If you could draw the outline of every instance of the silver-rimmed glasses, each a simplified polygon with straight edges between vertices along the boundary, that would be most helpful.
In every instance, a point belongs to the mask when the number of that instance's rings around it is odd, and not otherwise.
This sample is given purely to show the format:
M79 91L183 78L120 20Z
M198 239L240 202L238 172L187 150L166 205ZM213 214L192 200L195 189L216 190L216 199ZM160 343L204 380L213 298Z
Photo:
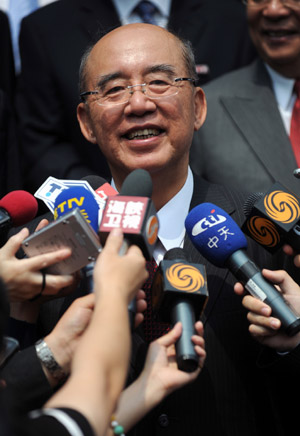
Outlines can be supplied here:
M158 99L173 96L179 93L182 82L189 82L196 87L195 79L183 77L181 78L175 78L174 80L158 79L153 80L141 84L131 85L126 85L113 83L111 86L106 86L101 89L81 93L80 96L83 102L86 102L86 97L90 95L95 96L96 103L101 106L106 106L123 104L127 103L135 91L142 91L149 99Z

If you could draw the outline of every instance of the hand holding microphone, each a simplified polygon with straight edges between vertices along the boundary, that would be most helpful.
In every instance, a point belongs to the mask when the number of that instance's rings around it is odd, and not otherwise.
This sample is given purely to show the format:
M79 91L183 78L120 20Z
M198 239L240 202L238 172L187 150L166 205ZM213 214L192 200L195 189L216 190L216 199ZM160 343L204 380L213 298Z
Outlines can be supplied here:
M282 328L288 336L292 336L300 331L300 318L296 311L289 305L274 285L264 278L259 269L246 253L247 241L244 235L238 226L227 213L217 206L210 203L203 203L192 210L187 217L185 223L188 235L195 246L202 255L213 264L220 267L227 267L244 286L247 291L253 296L263 301L271 307L273 316L280 320Z
M174 248L166 252L163 260L161 261L154 277L152 288L152 298L153 310L161 321L175 325L179 320L182 325L182 332L175 345L176 351L176 358L178 369L187 372L193 372L198 368L199 358L191 338L196 334L195 327L195 322L199 319L207 300L208 296L205 267L202 265L191 263L187 260L183 249L179 248Z
M273 317L271 307L260 300L249 295L245 295L242 301L243 305L249 312L247 318L250 323L249 330L255 339L264 344L280 352L284 352L289 351L296 347L300 342L300 333L290 337L285 334L280 328L281 324L279 319ZM286 300L300 313L300 286L291 278L287 272L282 270L274 271L263 269L262 271L263 277L277 286ZM236 283L233 290L239 295L244 295L244 288L240 283Z

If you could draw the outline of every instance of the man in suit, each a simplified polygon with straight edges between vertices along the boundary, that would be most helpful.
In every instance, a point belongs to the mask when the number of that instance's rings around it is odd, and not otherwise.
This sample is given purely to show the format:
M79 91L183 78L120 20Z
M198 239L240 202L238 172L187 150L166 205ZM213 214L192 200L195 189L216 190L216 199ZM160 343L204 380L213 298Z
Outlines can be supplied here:
M18 110L22 131L22 152L25 188L31 192L35 191L49 175L59 178L78 179L89 174L100 174L105 177L109 175L109 169L99 149L88 144L80 133L76 117L78 73L81 56L86 46L94 40L95 34L103 33L126 22L125 18L118 15L129 2L106 0L60 0L35 12L23 20L20 36L20 48L22 64L22 82L18 102ZM166 0L154 2L163 15L163 23L193 42L196 54L197 63L209 67L210 73L203 76L207 80L239 66L247 64L254 58L255 52L245 29L245 19L242 5L235 0L213 0L197 1ZM137 2L131 2L133 8Z
M285 2L279 1L256 2L252 0L247 0L247 12L250 35L260 57L250 65L223 76L204 87L209 109L207 119L202 129L195 136L191 152L191 165L194 171L210 181L241 188L251 191L266 191L275 181L279 181L297 194L300 189L300 182L293 176L293 172L300 164L296 159L289 136L293 106L297 95L293 89L295 80L300 78L300 11L299 2L291 0Z
M192 260L206 265L209 298L203 315L207 356L205 367L194 383L173 393L141 422L134 430L136 435L187 435L194 436L247 435L283 434L282 415L276 407L276 397L272 397L272 387L277 385L273 378L289 367L289 361L297 350L293 350L290 354L271 360L272 365L258 366L260 345L249 336L246 314L239 298L233 291L234 281L228 270L214 267L199 254L185 234L184 220L189 210L201 202L210 201L227 211L239 225L243 220L241 209L244 199L243 195L193 176L188 164L193 131L200 129L206 117L206 103L203 91L195 86L195 71L190 48L164 29L146 24L134 24L118 28L106 35L86 54L81 70L81 91L84 101L79 104L77 112L81 130L88 141L100 147L108 162L115 187L120 189L126 176L135 168L144 168L150 172L153 183L153 201L158 211L159 224L159 242L153 256L159 260L169 248L181 246ZM265 266L270 259L255 243L250 243L250 255ZM144 344L140 344L131 367L136 369L141 367Z

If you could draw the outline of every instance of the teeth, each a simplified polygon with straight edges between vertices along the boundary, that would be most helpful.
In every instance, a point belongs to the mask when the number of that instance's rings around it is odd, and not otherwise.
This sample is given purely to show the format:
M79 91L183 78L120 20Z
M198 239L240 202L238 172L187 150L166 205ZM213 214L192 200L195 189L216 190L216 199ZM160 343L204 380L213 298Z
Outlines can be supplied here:
M140 130L139 130L132 132L128 135L128 139L142 138L143 139L150 137L159 135L160 131L157 129L142 129Z

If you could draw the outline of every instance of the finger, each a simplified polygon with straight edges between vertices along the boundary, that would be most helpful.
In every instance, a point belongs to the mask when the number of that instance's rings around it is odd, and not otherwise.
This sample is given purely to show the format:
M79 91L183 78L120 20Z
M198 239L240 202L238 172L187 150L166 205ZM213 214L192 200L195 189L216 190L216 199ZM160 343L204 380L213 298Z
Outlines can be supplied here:
M42 294L44 296L56 295L60 290L66 287L71 285L74 281L74 276L70 275L58 275L46 274L45 277L45 288Z
M237 282L234 286L234 292L238 295L243 295L245 292L244 286L239 282Z
M262 272L265 278L266 278L271 281L275 284L279 285L282 292L288 294L294 294L299 295L300 290L299 286L290 276L286 271L282 270L273 271L267 269L263 269Z
M103 250L104 253L108 253L117 254L121 248L122 247L123 239L123 234L121 229L119 228L114 228L109 234L105 243Z
M257 298L248 295L243 298L242 303L245 308L250 311L254 313L260 314L267 317L271 315L271 308L263 302Z
M136 313L135 318L134 325L136 329L144 320L144 315L141 313Z
M29 270L35 271L39 270L44 269L69 257L72 253L70 249L68 248L62 248L62 249L47 253L31 257L32 258L24 259L22 260L23 264L23 267L25 267Z
M181 335L182 331L182 326L181 322L177 322L173 328L166 334L157 339L157 343L165 347L168 347L173 344L178 340Z
M147 304L146 300L144 300L138 299L140 300L136 300L136 312L139 313L145 312L145 311L147 308Z
M6 256L10 257L14 256L21 246L22 243L25 238L29 235L29 231L27 228L23 228L21 231L9 238L5 245L2 248L2 253Z
M45 227L49 224L49 221L48 220L44 218L44 219L41 220L38 224L35 230L36 233L39 229L40 230Z
M256 324L251 324L249 327L249 332L254 336L261 339L264 338L275 336L277 333L278 332L271 330L273 329L268 329L262 326L254 325Z
M280 320L276 318L272 317L267 317L263 316L250 312L249 312L247 316L247 318L250 323L250 324L257 325L257 326L277 331L280 328L281 324Z
M282 248L284 253L290 256L294 255L296 254L291 246L287 244L284 244Z
M136 300L146 300L146 294L144 290L140 289L140 291L139 289L136 295Z

